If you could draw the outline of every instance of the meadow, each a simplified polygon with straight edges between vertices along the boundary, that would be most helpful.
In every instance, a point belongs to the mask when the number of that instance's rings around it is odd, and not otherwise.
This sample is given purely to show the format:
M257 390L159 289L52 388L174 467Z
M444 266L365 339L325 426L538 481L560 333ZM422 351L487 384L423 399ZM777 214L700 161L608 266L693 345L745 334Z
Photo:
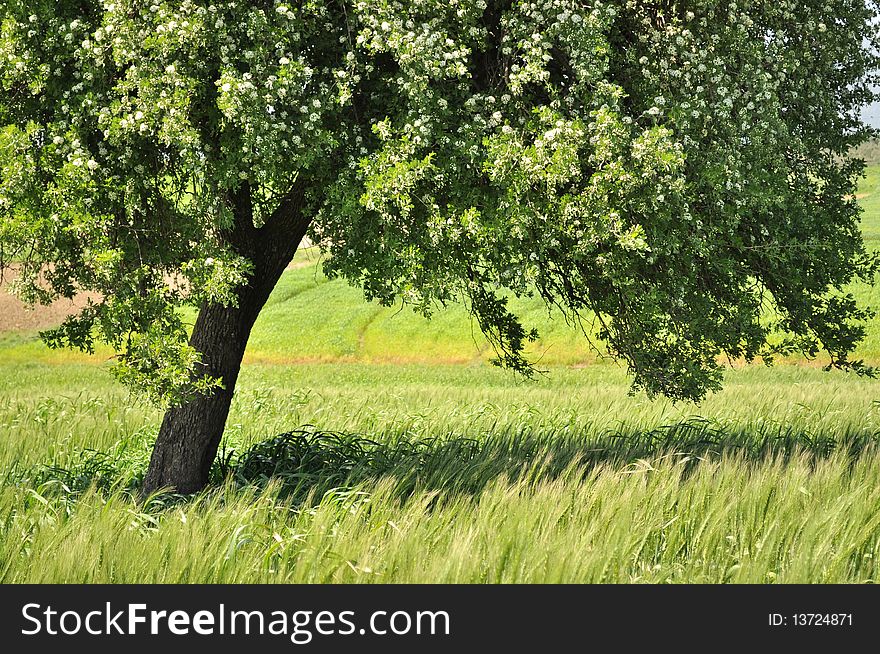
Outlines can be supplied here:
M135 495L162 414L128 395L106 372L109 351L90 356L47 350L30 330L0 333L0 582L641 582L864 583L880 578L880 382L822 370L820 362L788 359L771 368L738 364L727 373L725 389L696 406L631 395L625 371L591 351L583 337L536 301L520 300L516 309L543 334L532 353L547 373L529 382L487 364L488 348L463 310L455 306L427 321L409 312L366 304L358 290L321 276L319 257L309 249L297 255L255 327L210 489L191 499L163 493L140 503ZM859 192L868 247L880 248L880 167L873 166ZM876 318L858 355L880 364L880 320ZM877 288L853 289L866 302L880 308Z

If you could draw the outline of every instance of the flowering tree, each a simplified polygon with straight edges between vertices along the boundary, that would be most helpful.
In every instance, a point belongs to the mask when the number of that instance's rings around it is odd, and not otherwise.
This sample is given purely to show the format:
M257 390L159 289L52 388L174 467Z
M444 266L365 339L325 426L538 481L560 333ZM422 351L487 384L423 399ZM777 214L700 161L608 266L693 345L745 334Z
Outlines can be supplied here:
M28 302L44 302L88 290L100 297L44 337L50 345L91 349L98 339L117 349L117 376L168 405L144 486L191 492L204 486L219 443L251 326L306 234L329 254L325 271L361 285L367 297L388 304L399 298L426 314L446 300L463 299L506 366L528 372L522 348L534 335L507 309L507 296L537 294L576 321L588 316L611 354L625 361L639 390L694 400L719 387L722 357L751 359L796 351L829 354L831 366L871 372L848 356L861 338L867 312L843 289L856 278L872 280L878 263L863 247L854 190L863 165L844 156L872 134L858 118L877 80L878 2L858 0L299 0L0 0L0 198L2 262L20 266L17 293ZM187 304L200 308L191 331L178 310Z

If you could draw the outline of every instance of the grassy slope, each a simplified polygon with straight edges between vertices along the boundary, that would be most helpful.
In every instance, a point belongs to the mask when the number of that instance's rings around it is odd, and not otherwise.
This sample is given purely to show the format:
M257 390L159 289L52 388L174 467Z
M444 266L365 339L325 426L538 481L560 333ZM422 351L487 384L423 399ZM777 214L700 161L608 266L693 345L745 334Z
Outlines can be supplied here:
M297 254L294 268L283 276L255 326L246 355L248 362L283 363L350 361L385 363L480 363L492 355L485 340L462 307L456 306L437 314L429 321L407 309L385 308L364 302L361 291L340 280L329 281L322 275L315 250ZM541 339L531 346L531 356L545 366L596 363L597 356L579 332L564 322L558 313L549 313L539 299L519 299L510 303L527 325L538 327ZM38 360L57 363L72 361L104 361L112 354L107 350L92 358L74 353L49 351L41 345L36 333L0 334L0 364ZM863 229L869 248L880 249L880 166L871 167L859 194L865 210ZM868 336L857 355L880 364L880 321L880 317L870 324ZM880 307L880 289L859 285L853 291L867 305Z
M411 314L365 305L355 289L319 278L313 264L288 272L256 327L247 358L267 364L245 366L230 418L223 461L214 474L229 483L197 500L179 504L169 496L138 507L127 493L143 470L160 414L133 402L93 360L46 351L27 334L5 335L0 345L0 495L0 581L550 581L641 581L862 582L880 578L880 454L876 449L880 424L876 383L800 365L740 368L729 373L725 390L698 407L628 396L626 375L616 366L554 367L549 376L528 384L480 363L486 352L458 308L428 323ZM521 304L545 330L545 363L573 364L593 358L576 334L556 322L550 327L538 305ZM880 248L880 169L873 169L863 188L866 238ZM311 437L274 453L268 437L308 424L372 439ZM865 352L880 359L880 322L873 323Z

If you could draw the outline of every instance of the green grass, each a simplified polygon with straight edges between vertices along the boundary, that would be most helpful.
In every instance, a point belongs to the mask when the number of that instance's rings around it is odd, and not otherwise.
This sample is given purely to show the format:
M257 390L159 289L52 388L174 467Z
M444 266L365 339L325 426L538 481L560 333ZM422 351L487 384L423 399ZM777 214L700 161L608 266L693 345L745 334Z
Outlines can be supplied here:
M880 249L880 165L868 167L866 178L861 182L859 193L861 203L864 209L864 214L862 230L867 246L871 249Z
M876 582L880 540L880 455L877 450L880 411L872 383L798 366L736 370L726 389L698 409L628 396L625 375L609 366L555 370L550 377L528 385L490 367L341 364L247 367L235 402L213 490L193 501L165 495L142 507L129 496L142 471L159 414L133 406L96 366L35 364L2 381L0 465L8 478L0 494L0 580L8 582L435 581L484 582L627 581ZM323 435L315 427L279 440L275 435L308 423L341 433Z
M518 307L545 331L537 350L550 373L529 383L486 364L486 346L461 309L454 308L428 323L412 314L365 304L357 290L321 277L311 252L296 257L304 266L287 272L254 330L210 490L193 499L160 494L141 504L134 498L161 415L133 399L106 374L107 351L94 358L48 352L29 334L6 334L0 342L0 582L877 582L880 578L880 408L877 383L790 360L774 368L747 366L729 371L724 390L697 407L628 394L628 379L619 366L598 362L577 334L535 304L523 300ZM863 186L866 238L880 248L880 169L873 168ZM864 352L880 361L880 322L873 322Z
M586 470L573 464L549 479L538 462L512 481L499 476L483 485L477 495L418 489L401 498L393 477L323 494L320 500L303 506L281 498L276 484L259 491L226 486L186 504L137 508L122 495L87 491L74 504L50 501L35 493L24 500L12 490L0 494L0 508L12 533L1 542L4 581L155 582L794 582L875 581L880 474L876 458L864 457L851 466L843 455L814 463L809 457L767 458L758 466L737 455L694 464L687 457L670 455L625 466L601 465Z

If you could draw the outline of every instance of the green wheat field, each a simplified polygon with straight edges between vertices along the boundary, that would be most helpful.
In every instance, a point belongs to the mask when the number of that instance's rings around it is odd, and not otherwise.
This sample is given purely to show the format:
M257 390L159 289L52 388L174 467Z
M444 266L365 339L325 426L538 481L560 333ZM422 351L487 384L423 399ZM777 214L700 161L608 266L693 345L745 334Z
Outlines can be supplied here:
M535 301L519 301L518 311L543 334L531 353L547 374L528 382L486 363L491 353L462 309L454 307L428 322L408 312L366 304L359 290L323 277L315 250L299 253L255 327L210 490L192 499L164 493L139 502L136 492L162 414L128 395L106 372L111 352L86 355L46 350L33 331L0 333L0 582L468 582L876 583L880 572L880 382L822 370L825 361L786 360L773 367L734 364L723 390L698 406L631 395L624 370L592 352L581 335ZM859 192L868 247L880 249L880 167L873 166ZM880 321L877 317L858 356L880 364ZM861 300L880 309L880 288L854 288Z

